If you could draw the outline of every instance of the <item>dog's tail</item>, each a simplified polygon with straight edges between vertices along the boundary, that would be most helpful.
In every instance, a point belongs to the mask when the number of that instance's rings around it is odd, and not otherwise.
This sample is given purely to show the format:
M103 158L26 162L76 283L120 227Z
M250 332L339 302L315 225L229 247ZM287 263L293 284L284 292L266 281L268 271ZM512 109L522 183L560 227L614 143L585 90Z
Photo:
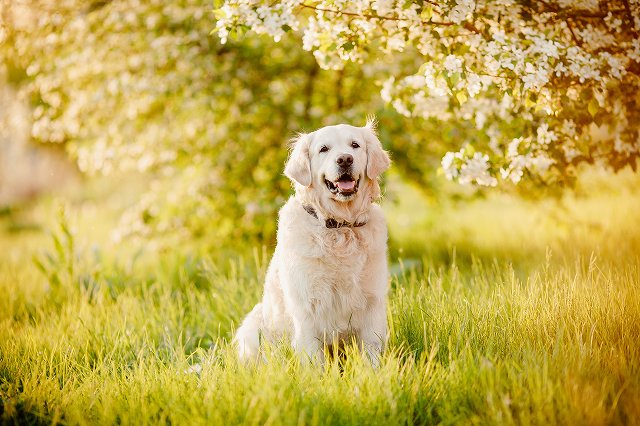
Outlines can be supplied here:
M258 303L246 317L237 331L233 340L238 352L239 358L242 360L247 360L256 359L259 353L261 328L263 320L262 307L262 303Z

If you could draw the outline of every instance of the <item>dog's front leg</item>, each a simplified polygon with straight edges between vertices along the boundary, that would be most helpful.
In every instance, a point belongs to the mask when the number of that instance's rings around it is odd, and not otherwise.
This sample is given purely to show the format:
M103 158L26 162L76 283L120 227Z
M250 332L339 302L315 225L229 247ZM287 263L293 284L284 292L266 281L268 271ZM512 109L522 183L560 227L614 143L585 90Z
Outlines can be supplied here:
M366 308L359 318L358 333L359 342L364 353L366 353L374 366L377 367L380 363L380 358L387 339L387 314L386 309L388 285L388 270L386 256L386 250L379 250L371 254L365 267L365 274L363 277L361 287L368 293Z
M309 302L310 298L309 291L308 276L301 265L302 262L290 262L295 266L288 268L283 268L283 287L286 310L290 318L293 325L293 333L291 342L294 349L299 355L303 362L316 361L323 363L324 359L322 348L322 342L316 331L315 322L313 319L313 309Z
M322 349L322 341L316 336L315 331L312 326L311 320L304 314L297 318L294 315L294 335L292 341L292 345L293 347L299 355L302 362L305 363L311 362L323 365L324 361L324 355Z
M386 307L383 300L376 299L371 301L363 316L361 326L359 332L359 338L362 351L367 355L374 367L379 367L381 355L386 342L387 336L387 328Z

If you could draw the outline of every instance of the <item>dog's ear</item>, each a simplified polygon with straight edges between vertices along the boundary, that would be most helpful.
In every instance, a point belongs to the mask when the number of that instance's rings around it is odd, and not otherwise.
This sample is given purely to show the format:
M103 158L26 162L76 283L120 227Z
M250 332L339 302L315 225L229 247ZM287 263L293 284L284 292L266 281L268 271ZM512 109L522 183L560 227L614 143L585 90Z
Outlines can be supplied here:
M367 167L366 169L367 175L370 179L374 180L381 174L389 168L390 164L390 159L388 153L384 151L380 142L376 134L376 122L373 117L369 117L366 124L362 129L367 148Z
M310 186L312 181L309 148L311 140L311 134L300 134L292 140L292 147L290 155L285 167L284 174L290 179L306 187Z

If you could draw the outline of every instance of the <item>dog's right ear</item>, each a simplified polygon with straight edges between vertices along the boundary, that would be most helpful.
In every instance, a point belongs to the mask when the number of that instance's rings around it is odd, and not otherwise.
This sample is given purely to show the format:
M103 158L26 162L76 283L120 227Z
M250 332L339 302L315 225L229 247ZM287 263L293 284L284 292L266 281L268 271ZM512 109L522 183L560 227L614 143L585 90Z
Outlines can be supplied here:
M389 168L390 164L390 159L388 153L383 150L381 143L376 134L376 126L377 124L374 117L368 117L366 125L362 129L364 133L364 138L367 144L367 152L368 156L367 161L367 176L374 181L378 176Z
M311 141L311 134L302 134L302 133L292 140L292 149L288 160L285 166L284 174L290 179L306 187L310 186L312 181L309 149Z

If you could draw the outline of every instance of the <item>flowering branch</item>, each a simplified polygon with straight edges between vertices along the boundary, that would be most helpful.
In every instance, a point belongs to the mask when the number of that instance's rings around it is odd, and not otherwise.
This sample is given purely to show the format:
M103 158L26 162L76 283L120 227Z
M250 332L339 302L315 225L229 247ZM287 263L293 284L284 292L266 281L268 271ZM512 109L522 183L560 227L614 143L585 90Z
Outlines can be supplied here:
M418 69L402 69L399 63L392 75L382 76L381 97L403 116L453 123L473 123L476 134L468 133L464 147L445 156L442 166L446 176L465 184L494 185L501 181L519 182L523 177L552 180L567 174L565 169L583 161L593 162L599 159L617 169L627 165L634 167L640 154L640 101L636 94L640 89L640 41L637 35L640 30L640 2L625 0L599 3L599 11L584 10L585 6L577 0L565 0L562 8L553 2L544 0L533 4L475 0L429 1L423 4L392 1L362 0L305 1L287 0L271 7L257 7L248 0L229 0L220 10L216 28L222 39L238 24L248 25L254 32L269 34L278 42L286 27L302 33L303 49L312 51L321 68L341 70L345 62L364 63L371 59L369 45L375 44L376 50L391 57L400 52L415 52ZM606 144L591 139L591 123L607 127ZM300 9L310 9L320 13L311 16L299 13ZM469 33L459 34L465 28Z
M331 13L338 15L344 15L364 18L373 19L383 20L398 21L410 21L410 19L391 16L384 16L368 14L363 14L352 12L336 10L322 8L304 3L300 5L303 7L322 12ZM431 20L427 21L421 20L420 23L424 25L449 26L456 25L452 22L440 22Z

